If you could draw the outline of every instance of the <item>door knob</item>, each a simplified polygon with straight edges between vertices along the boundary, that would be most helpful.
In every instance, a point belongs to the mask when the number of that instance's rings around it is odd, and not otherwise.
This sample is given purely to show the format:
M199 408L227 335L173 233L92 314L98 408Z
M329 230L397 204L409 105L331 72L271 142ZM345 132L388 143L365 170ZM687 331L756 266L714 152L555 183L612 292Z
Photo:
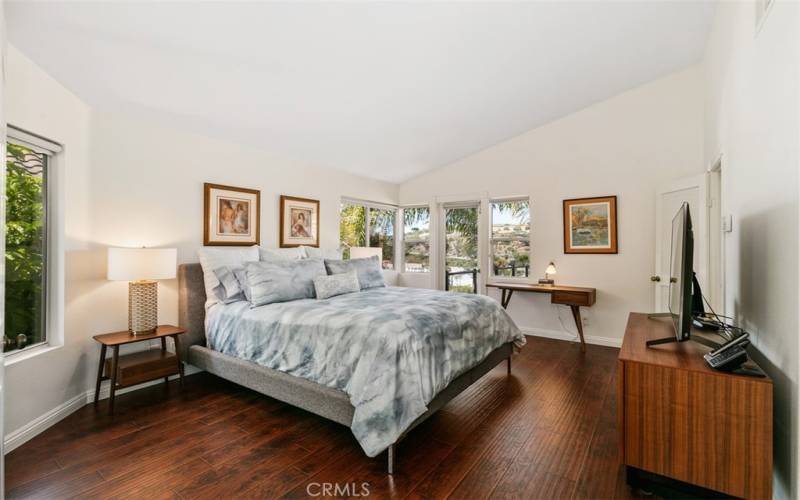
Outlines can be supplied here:
M652 276L650 278L651 283L652 282L660 282L661 280L660 276L656 275Z

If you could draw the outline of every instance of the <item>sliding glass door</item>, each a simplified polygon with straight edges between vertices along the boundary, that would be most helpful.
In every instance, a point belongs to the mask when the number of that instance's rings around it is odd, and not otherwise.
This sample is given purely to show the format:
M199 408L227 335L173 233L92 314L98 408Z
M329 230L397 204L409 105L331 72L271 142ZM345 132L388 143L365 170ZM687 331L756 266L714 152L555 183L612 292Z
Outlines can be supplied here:
M479 206L477 203L472 205L444 206L445 229L444 233L445 265L445 290L470 293L477 293L479 267L478 234Z

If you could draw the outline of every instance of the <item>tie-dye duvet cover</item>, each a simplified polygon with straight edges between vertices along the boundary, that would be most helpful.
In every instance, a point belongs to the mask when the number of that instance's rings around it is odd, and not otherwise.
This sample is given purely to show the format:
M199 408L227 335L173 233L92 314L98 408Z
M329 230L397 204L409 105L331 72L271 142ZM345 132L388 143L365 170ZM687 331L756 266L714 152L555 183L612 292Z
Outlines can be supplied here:
M486 296L387 286L321 300L306 299L251 308L245 301L214 305L208 312L206 322L207 342L211 349L343 391L347 394L355 410L351 430L368 456L375 456L397 440L413 421L427 410L426 405L456 377L478 364L494 349L510 341L521 347L526 342L519 329L496 301Z

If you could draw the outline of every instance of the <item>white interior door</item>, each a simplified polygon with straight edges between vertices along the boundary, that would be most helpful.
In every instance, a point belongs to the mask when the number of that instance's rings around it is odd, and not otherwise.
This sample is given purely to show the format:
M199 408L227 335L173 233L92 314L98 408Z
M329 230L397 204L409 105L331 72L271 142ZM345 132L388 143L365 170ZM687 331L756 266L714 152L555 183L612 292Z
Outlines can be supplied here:
M693 267L702 288L706 289L708 255L706 249L708 238L708 198L706 173L672 182L668 185L662 187L657 194L656 207L656 252L655 271L651 279L655 286L655 312L668 312L670 273L671 232L672 220L683 203L687 202L689 206L694 236Z

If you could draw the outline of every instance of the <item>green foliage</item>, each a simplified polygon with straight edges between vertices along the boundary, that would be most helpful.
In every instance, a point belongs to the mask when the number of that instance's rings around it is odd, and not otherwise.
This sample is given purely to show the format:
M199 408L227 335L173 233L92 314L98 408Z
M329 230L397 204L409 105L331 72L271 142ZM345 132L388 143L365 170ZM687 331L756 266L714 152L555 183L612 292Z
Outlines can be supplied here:
M344 249L345 258L349 258L349 248L352 247L364 246L365 242L366 219L365 215L366 207L355 205L342 205L340 215L340 242Z
M478 210L474 208L455 208L446 210L445 222L446 226L446 245L447 267L462 267L473 268L477 267L478 249Z
M42 174L44 157L24 147L9 143L7 147L6 176L6 247L5 336L15 343L19 334L27 335L29 344L43 340L42 307L43 303L44 251L44 201L45 186Z
M394 261L394 227L396 214L394 210L374 209L374 208L369 209L370 229L370 236L369 247L382 247L382 259L385 268L393 268L384 263Z

